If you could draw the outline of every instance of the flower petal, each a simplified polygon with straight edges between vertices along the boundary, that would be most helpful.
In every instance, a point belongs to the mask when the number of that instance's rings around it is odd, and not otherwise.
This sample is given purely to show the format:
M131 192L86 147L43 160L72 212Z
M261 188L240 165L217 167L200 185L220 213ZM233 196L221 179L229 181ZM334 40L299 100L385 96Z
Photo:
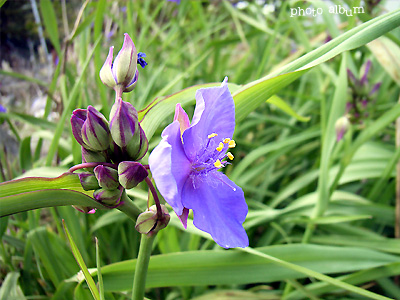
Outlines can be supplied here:
M196 92L196 106L191 126L184 132L183 137L184 145L187 156L193 161L196 156L197 152L203 148L209 142L208 135L214 133L218 134L219 138L210 140L210 147L215 147L219 144L219 139L229 138L232 138L235 126L235 109L234 102L225 80L220 87L216 87L200 89Z
M115 47L111 46L113 47L110 47L109 53L103 66L100 71L99 75L102 82L106 85L111 88L114 88L117 83L115 78L112 72L113 49Z
M179 122L180 126L181 136L185 130L190 126L190 122L188 116L185 111L181 106L179 102L178 104L177 102L175 110L174 121L178 120L177 121Z
M152 152L149 157L149 163L150 169L156 183L158 189L168 204L170 204L178 216L182 215L184 206L183 208L181 197L182 190L191 170L191 164L185 154L181 139L179 121L175 121L165 128L162 134L163 139L159 144Z
M183 206L193 210L194 218L194 225L198 228L210 234L216 243L224 248L247 247L249 243L247 235L242 225L248 212L247 206L242 189L220 172L212 171L204 175L192 176L186 183L182 194Z

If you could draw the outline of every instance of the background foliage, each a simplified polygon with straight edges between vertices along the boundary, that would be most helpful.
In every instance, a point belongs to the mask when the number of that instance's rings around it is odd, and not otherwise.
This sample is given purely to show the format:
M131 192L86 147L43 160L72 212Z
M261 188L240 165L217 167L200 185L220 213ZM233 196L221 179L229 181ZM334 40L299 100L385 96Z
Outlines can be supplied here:
M311 4L305 1L250 1L244 10L227 1L196 1L182 0L180 4L166 1L60 1L41 0L36 2L48 54L40 42L40 31L35 22L30 2L6 2L1 8L1 19L7 27L2 32L1 104L8 112L0 114L1 128L0 175L3 182L21 176L56 177L81 160L80 147L73 139L68 120L73 109L93 105L107 115L113 102L113 94L101 82L98 73L112 44L118 49L126 31L132 37L138 50L146 53L149 65L141 72L137 88L123 98L144 111L140 115L152 150L159 142L162 129L171 122L175 103L181 102L190 114L193 109L195 87L178 92L194 85L221 82L227 75L236 104L235 161L224 172L245 191L249 212L245 225L250 241L250 249L222 251L208 236L191 226L185 231L176 217L172 217L170 225L158 234L149 268L147 297L154 299L360 299L368 298L383 299L400 297L397 277L400 273L400 241L395 238L396 222L396 164L400 155L396 142L396 127L394 121L399 116L400 32L397 27L400 17L393 4L398 1L353 1L313 2L312 6L324 8L322 17L290 17L290 8L309 8ZM131 220L117 210L99 211L92 215L84 215L68 205L20 213L0 219L1 252L0 299L93 299L86 284L77 274L79 268L71 251L69 239L73 240L87 267L94 268L100 263L106 299L128 299L133 276L134 263L140 239ZM360 121L353 124L343 141L335 142L334 122L345 113L346 102L353 96L348 83L347 68L360 78L369 59L373 67L368 77L369 89L377 82L383 83ZM366 13L350 16L327 13L330 5L363 6ZM147 197L146 188L142 186L129 192L139 207L145 208ZM22 30L18 21L21 14L26 21ZM69 238L63 232L63 218L69 231ZM97 257L94 236L98 239ZM60 181L64 186L73 182Z

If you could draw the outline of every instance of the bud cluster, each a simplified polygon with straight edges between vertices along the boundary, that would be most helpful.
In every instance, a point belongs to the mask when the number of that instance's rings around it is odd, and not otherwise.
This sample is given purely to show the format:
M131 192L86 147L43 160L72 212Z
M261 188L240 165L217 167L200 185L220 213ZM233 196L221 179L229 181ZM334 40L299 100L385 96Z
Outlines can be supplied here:
M137 112L131 104L123 101L120 97L114 104L110 114L110 122L99 112L93 107L89 105L88 109L78 109L74 111L71 118L72 130L74 136L77 141L82 147L82 162L91 166L86 168L87 172L78 174L82 185L85 190L94 190L94 198L105 205L110 207L114 207L121 204L121 198L125 188L129 189L135 187L147 177L148 173L144 166L137 162L146 154L148 147L148 141L138 121L138 117Z
M346 105L346 114L348 114L350 122L354 124L357 123L362 123L362 118L366 118L370 115L369 108L373 107L374 96L379 89L381 84L380 82L376 83L372 87L368 79L372 65L371 61L369 59L365 65L364 73L360 79L356 78L352 71L348 69L347 72L348 72L350 93L350 98Z
M110 48L109 54L100 72L100 77L104 84L116 91L116 99L110 113L109 120L92 106L85 109L76 109L73 113L71 118L72 132L76 140L82 147L82 161L87 172L80 173L79 176L82 186L86 190L94 190L93 196L96 200L109 207L116 207L120 205L124 190L135 187L149 175L146 168L138 162L146 153L148 149L148 141L138 119L138 114L133 105L121 99L122 92L131 92L136 85L138 77L137 63L143 67L148 64L144 61L145 53L137 53L135 46L128 34L125 34L124 44L113 63L113 47ZM88 213L94 212L90 208L75 207L79 210Z
M365 118L368 118L371 114L371 109L373 108L374 96L379 89L381 84L380 82L375 84L371 87L368 78L371 68L371 61L367 61L364 72L360 79L356 78L352 71L348 69L347 71L349 80L349 100L346 104L346 108L345 115L340 118L336 121L335 126L337 141L341 140L352 124L357 124L362 125Z

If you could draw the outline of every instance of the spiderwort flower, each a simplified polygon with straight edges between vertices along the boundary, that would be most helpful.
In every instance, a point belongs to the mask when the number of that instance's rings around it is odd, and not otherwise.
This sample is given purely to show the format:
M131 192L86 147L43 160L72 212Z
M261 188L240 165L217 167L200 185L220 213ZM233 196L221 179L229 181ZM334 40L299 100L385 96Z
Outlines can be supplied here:
M100 72L100 78L105 85L116 90L122 90L123 92L127 92L131 91L135 87L138 77L137 62L138 64L138 54L135 46L132 40L126 32L123 45L113 63L113 48L115 47L110 47L109 53L103 66Z
M220 87L216 87L201 89L196 92L196 106L191 125L185 111L177 103L174 122L164 129L161 143L154 149L149 158L149 165L158 189L165 199L172 207L186 228L189 209L193 210L193 222L196 227L210 234L217 244L224 248L243 247L248 246L248 238L242 224L246 217L248 210L242 189L222 173L217 171L229 163L225 159L233 160L233 155L226 150L235 146L235 142L232 138L235 125L235 111L234 102L227 85L227 78Z

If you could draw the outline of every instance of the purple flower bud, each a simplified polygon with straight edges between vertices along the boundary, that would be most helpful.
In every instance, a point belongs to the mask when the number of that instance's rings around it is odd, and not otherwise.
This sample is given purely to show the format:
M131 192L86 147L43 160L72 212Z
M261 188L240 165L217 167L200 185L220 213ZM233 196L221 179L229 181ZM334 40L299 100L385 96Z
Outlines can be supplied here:
M148 173L146 169L140 163L131 161L124 161L118 164L118 174L119 182L124 188L129 189L130 189L136 186L145 179L148 175Z
M347 116L343 116L337 120L335 124L336 135L337 137L337 141L340 141L348 130L350 126L350 123Z
M364 85L368 83L368 74L370 70L371 66L371 62L369 59L366 64L364 74L361 79L360 82L361 85Z
M137 66L138 60L138 56L137 51L133 42L129 35L125 33L124 43L113 63L112 61L113 57L113 47L110 48L109 53L105 62L99 74L101 79L104 84L111 88L117 88L121 89L125 92L131 91L134 87L138 77Z
M82 146L82 161L83 163L98 162L105 162L107 161L106 158L102 152L93 151L89 150Z
M71 118L71 122L72 132L76 140L79 144L83 146L88 146L83 142L82 135L82 129L83 125L86 120L87 116L87 110L85 109L77 109L73 111Z
M97 201L110 208L114 208L119 206L121 203L121 197L124 190L121 186L120 188L114 190L100 189L94 191L93 196L96 200Z
M138 70L136 70L134 78L132 80L126 87L123 91L124 92L131 92L136 86L138 80L139 74Z
M358 81L355 77L353 73L350 69L347 69L347 73L349 78L350 84L351 86L355 86L356 85Z
M382 83L383 82L378 82L380 83L375 84L372 89L369 93L369 95L373 95L376 91L378 91Z
M88 106L87 113L87 117L82 127L82 139L85 145L89 146L89 149L93 149L99 151L108 149L110 144L110 132L108 127L108 123L105 117L92 106Z
M147 210L138 216L135 228L139 233L144 234L153 235L168 225L170 217L168 210L164 205L161 205L162 217L158 219L157 213L157 209L155 205L153 205Z
M112 108L110 114L110 129L112 138L117 145L127 152L132 160L140 159L146 153L148 146L148 142L143 130L140 127L138 120L138 115L136 109L129 103L124 101L120 98L117 99Z
M113 64L112 65L113 55L113 51L114 47L113 46L109 48L109 53L103 66L100 71L99 75L102 82L107 86L114 89L117 84L117 81L113 74L112 70Z
M104 189L109 190L113 190L117 189L119 185L118 178L118 174L117 170L114 169L106 166L100 165L99 165L94 168L94 173L97 179L100 186Z
M109 148L110 138L110 134L107 121L105 117L92 106L88 106L88 109L78 109L74 110L71 119L72 131L75 138L80 145L89 150L98 151L105 150Z
M96 176L91 173L87 172L83 172L85 173L80 173L78 174L82 187L85 191L91 190L95 190L100 188L98 181L96 177Z
M90 214L94 214L96 212L96 208L86 207L82 206L72 205L72 207L79 211L83 213Z

